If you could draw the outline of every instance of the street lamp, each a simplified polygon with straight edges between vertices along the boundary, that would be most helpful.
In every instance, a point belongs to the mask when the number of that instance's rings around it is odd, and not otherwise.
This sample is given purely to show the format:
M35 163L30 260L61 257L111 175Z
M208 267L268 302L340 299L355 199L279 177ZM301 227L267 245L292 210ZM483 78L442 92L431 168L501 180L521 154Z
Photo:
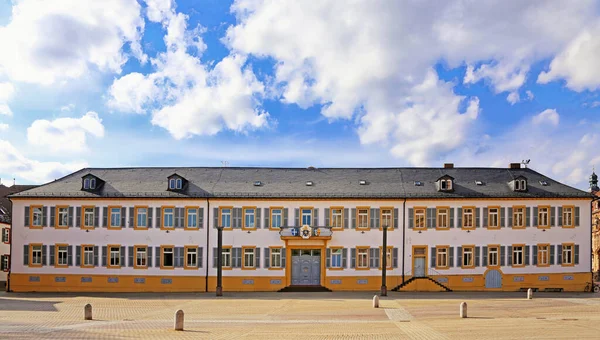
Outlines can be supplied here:
M387 296L386 276L387 264L387 232L388 228L387 224L382 226L383 234L383 240L382 273L382 277L381 290L380 295L383 296Z
M217 226L217 277L216 296L222 296L222 238L223 226Z

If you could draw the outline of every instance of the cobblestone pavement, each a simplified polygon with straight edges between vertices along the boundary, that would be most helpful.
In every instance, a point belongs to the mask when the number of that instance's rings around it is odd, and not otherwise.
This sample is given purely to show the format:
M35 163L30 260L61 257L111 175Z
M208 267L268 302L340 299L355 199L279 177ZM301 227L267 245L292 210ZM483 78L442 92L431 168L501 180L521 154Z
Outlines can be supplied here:
M28 294L0 293L0 339L86 339L90 338L123 339L143 338L194 339L517 339L533 338L572 339L600 339L600 294L536 293L533 300L525 300L526 293L389 293L389 297L382 297L379 310L372 308L373 293L337 293L225 293L225 297L217 298L210 294ZM173 331L173 316L178 309L185 311L185 332ZM83 308L86 303L92 304L94 321L83 321ZM468 319L459 319L459 306L462 301L468 302Z

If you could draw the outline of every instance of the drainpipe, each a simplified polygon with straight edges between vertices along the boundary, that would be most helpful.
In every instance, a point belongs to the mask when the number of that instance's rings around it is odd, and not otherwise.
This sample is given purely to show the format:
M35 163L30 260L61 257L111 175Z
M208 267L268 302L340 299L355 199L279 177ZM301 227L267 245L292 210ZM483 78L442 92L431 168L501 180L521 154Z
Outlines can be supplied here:
M592 268L593 262L594 256L595 256L593 248L593 218L593 203L596 201L600 201L600 197L593 197L590 203L590 253L591 257L590 258L590 271L592 275L591 281L593 282L594 275L593 270L593 266ZM599 271L600 273L600 268Z
M403 205L403 211L402 232L402 283L406 282L405 281L405 262L404 264L405 256L405 246L406 218L406 198L404 198Z
M210 209L210 203L208 198L206 198L207 206L207 213L206 234L207 235L206 242L206 263L205 288L205 292L208 292L208 286L209 266L209 242L210 226L211 222L210 215L211 210Z

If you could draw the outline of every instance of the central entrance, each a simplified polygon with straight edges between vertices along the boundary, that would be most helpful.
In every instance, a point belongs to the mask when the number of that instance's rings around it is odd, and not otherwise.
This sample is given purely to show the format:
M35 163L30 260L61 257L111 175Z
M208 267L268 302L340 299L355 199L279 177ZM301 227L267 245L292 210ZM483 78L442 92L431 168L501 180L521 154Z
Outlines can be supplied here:
M292 266L291 275L292 285L320 285L321 265L321 249L292 249Z

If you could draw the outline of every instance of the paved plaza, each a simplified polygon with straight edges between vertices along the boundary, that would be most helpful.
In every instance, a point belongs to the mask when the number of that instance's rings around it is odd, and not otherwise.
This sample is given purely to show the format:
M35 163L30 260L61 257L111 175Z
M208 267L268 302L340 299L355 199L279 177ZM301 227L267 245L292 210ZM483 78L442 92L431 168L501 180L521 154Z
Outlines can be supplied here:
M381 309L372 308L373 293L226 293L224 298L217 298L212 294L30 294L0 293L0 339L50 338L73 339L93 338L124 339L142 338L195 339L518 339L530 338L559 339L598 339L600 335L600 294L537 293L532 300L525 300L526 293L394 293L381 299ZM173 316L178 309L185 311L185 332L173 331ZM83 321L84 306L88 303L92 304L94 321ZM468 302L468 319L459 319L459 306L462 301Z

